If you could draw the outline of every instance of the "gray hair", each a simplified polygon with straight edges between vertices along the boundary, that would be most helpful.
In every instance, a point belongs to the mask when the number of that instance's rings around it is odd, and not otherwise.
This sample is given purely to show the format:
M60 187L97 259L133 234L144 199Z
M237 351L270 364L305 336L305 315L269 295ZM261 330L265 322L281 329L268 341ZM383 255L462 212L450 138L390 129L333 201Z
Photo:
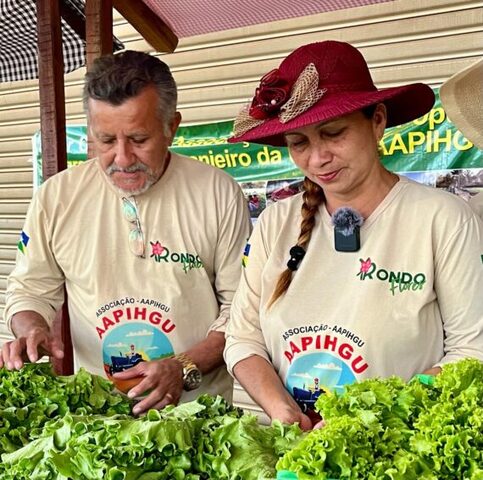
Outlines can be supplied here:
M96 59L85 76L85 82L83 96L84 111L88 114L88 100L92 99L104 101L116 106L120 105L128 99L136 96L145 88L151 85L155 87L159 96L158 114L163 123L167 134L170 125L175 116L177 104L177 86L168 66L158 58L143 52L127 50L117 54L104 55Z

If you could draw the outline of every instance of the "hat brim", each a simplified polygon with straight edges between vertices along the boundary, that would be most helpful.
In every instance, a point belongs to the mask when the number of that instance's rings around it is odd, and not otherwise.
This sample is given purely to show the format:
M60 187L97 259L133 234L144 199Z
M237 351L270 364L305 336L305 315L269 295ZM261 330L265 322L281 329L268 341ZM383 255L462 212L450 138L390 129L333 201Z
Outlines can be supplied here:
M234 143L243 141L278 146L285 146L284 133L301 127L317 123L326 122L378 103L385 103L387 111L387 127L400 125L418 118L428 112L434 104L435 97L431 88L421 82L409 85L370 91L334 92L329 91L316 103L305 112L288 122L283 123L276 117L269 119L262 124L251 129L242 135L229 138L227 142Z
M444 82L440 89L440 97L442 105L449 118L464 135L468 139L479 148L483 150L483 131L481 115L483 108L483 59L456 73L445 82Z

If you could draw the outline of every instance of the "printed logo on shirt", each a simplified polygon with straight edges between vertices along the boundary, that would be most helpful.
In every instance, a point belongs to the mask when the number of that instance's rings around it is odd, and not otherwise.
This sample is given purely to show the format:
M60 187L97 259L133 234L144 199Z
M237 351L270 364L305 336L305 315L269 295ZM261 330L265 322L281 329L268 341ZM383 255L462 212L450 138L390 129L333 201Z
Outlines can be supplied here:
M97 309L96 313L97 319L96 331L101 341L108 331L120 323L129 323L141 321L149 325L153 325L165 333L170 333L177 327L168 316L170 307L159 301L150 299L136 299L132 297L124 297L124 298L111 301Z
M245 246L245 247L242 259L242 266L245 267L246 267L248 263L248 259L250 251L251 246L248 242Z
M154 242L150 242L151 246L151 253L150 257L154 259L155 262L160 263L162 262L179 264L185 273L195 268L203 268L203 264L199 256L186 252L181 253L171 250L167 247L162 245L159 241Z
M30 238L23 230L20 235L20 239L17 245L18 250L24 254L25 254Z
M422 290L426 282L426 278L425 274L420 272L415 274L403 271L394 271L378 267L375 262L370 259L372 258L367 258L366 260L360 259L360 271L355 275L359 276L361 281L370 280L376 280L389 283L389 289L393 295L407 291L413 291Z
M153 326L138 322L127 324L123 324L106 335L102 347L104 367L107 376L115 385L121 391L126 392L139 382L139 377L133 379L125 380L116 379L113 374L125 371L135 366L144 361L159 360L163 358L172 356L174 353L171 343L166 335Z
M285 381L287 388L303 411L314 408L315 402L320 395L343 391L345 385L356 382L356 376L367 370L368 365L359 349L366 344L355 333L343 327L324 325L315 325L316 329L306 326L294 327L283 333L283 338L286 342L285 357L289 364ZM311 332L321 332L316 334Z
M329 353L312 353L298 358L289 368L286 381L286 387L302 410L304 412L309 409L314 410L315 403L321 394L329 395L336 391L342 393L345 385L356 382L356 377L349 367L340 359Z
M176 325L168 316L170 307L156 300L140 298L125 297L108 302L96 310L97 320L96 331L102 342L103 365L106 375L116 386L119 390L126 392L139 382L139 378L120 380L113 377L114 373L125 371L144 361L156 360L171 356L175 353L168 336L176 330Z

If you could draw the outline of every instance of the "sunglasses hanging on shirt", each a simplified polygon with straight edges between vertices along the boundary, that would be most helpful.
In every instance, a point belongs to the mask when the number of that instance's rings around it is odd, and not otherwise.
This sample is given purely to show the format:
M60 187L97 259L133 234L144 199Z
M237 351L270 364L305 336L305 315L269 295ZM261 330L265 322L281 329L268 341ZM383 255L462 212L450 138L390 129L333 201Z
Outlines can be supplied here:
M363 224L364 220L360 213L350 207L341 207L334 212L332 216L332 223L334 227L334 234L335 250L341 252L357 252L360 248L360 228Z
M122 197L123 205L122 206L125 219L129 222L131 227L128 239L129 239L129 248L133 254L140 258L145 258L145 247L144 236L140 221L137 203L135 197Z

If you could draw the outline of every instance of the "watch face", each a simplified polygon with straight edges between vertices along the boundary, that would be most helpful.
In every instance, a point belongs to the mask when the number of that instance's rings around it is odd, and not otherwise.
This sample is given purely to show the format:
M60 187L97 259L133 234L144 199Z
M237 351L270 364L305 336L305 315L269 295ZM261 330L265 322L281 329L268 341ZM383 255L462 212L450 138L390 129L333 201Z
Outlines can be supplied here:
M202 377L200 370L199 371L196 367L187 372L184 381L184 386L185 390L193 390L199 387L201 383Z

